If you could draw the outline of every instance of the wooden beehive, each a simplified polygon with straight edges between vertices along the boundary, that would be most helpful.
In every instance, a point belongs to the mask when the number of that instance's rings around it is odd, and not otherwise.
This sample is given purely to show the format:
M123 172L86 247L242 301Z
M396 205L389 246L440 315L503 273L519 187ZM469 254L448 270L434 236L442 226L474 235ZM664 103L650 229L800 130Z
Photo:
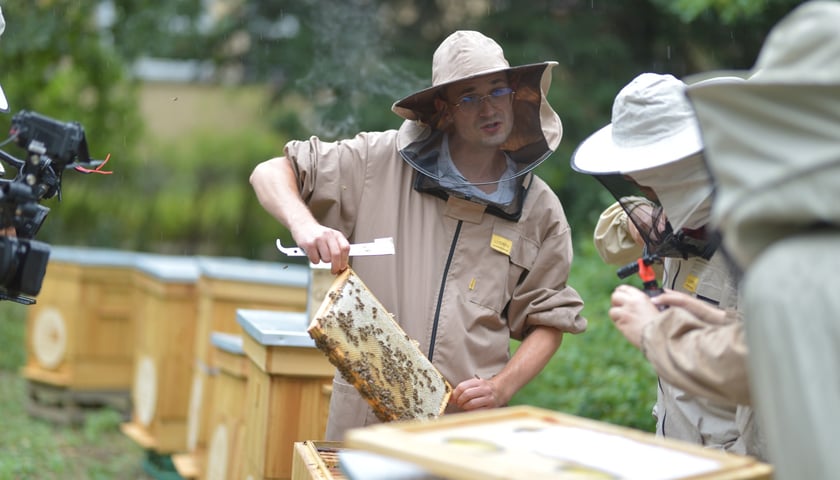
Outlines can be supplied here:
M29 380L81 391L115 391L128 393L131 386L134 354L133 291L133 271L138 253L104 249L55 246L51 248L50 259L36 303L27 309L27 361L21 372L22 376Z
M236 310L241 309L273 309L285 311L305 311L309 276L306 266L255 261L231 257L199 257L198 262L200 273L198 283L198 311L195 341L195 359L189 405L187 428L187 452L201 452L206 448L211 432L209 424L210 420L205 406L213 403L214 385L219 370L209 365L211 354L210 337L213 332L239 334L241 329L236 320Z
M236 320L236 311L240 309L269 310L303 312L307 310L307 289L309 282L309 270L304 265L285 264L274 262L263 262L230 257L222 258L200 257L198 261L200 272L198 287L198 326L196 338L196 357L206 364L210 353L209 343L211 332L238 333L242 331Z
M213 383L212 402L202 405L202 411L206 412L209 441L206 448L172 456L179 474L185 478L199 478L209 480L220 480L237 478L242 469L245 433L244 413L249 361L242 348L242 335L214 331L211 335L212 349L210 359L211 363L210 368L217 373Z
M294 447L294 456L291 476L291 480L341 480L346 478L342 473L339 467L338 454L343 448L343 442L317 441L309 441L295 442Z
M202 478L209 480L221 480L238 478L243 470L245 440L246 436L245 425L245 411L247 388L247 378L250 362L244 352L242 335L215 332L212 336L212 342L215 347L211 359L213 367L219 372L214 384L213 402L210 406L209 439L204 471Z
M250 361L247 386L245 414L245 449L244 472L237 478L250 478L254 480L290 478L293 458L293 445L295 441L322 440L325 434L332 381L335 369L316 347L306 331L309 316L304 312L286 312L251 310L238 310L237 319L243 330L243 348Z
M434 420L386 423L347 431L344 443L346 448L368 451L418 466L431 474L452 480L482 479L529 480L562 478L708 480L769 480L772 476L772 467L751 457L736 455L680 441L658 437L650 433L531 406L512 407L446 415Z
M346 381L354 386L371 407L378 418L383 422L421 418L435 418L443 413L452 391L451 386L414 342L405 333L385 308L349 267L334 280L322 304L307 329L317 346L339 370Z
M195 257L151 256L142 257L137 263L135 277L136 309L137 307L134 380L132 389L133 409L131 420L121 425L122 431L142 447L160 454L169 454L185 450L188 403L194 356L194 342L196 331L198 266Z

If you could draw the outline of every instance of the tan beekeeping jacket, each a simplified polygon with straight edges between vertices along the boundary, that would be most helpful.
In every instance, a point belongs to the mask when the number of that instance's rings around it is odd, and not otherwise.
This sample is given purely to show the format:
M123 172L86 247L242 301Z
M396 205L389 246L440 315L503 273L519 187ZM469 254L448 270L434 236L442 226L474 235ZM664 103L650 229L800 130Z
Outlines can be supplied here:
M763 437L758 430L754 413L749 404L749 385L747 379L747 348L739 318L734 312L738 305L738 288L734 273L722 253L718 251L709 261L701 258L681 259L668 258L664 261L663 286L690 294L717 306L734 311L729 325L709 325L684 310L675 308L663 312L643 331L642 348L660 378L654 410L658 434L740 454L748 454L761 458L766 456ZM627 263L640 256L641 250L627 233L627 215L617 201L603 212L595 229L594 240L600 255L608 263Z
M558 198L542 180L528 173L522 180L529 189L518 222L488 214L480 204L454 198L445 199L413 189L415 170L402 160L396 146L397 131L362 133L349 140L330 143L315 139L288 142L284 152L296 171L302 197L322 224L338 229L354 244L388 236L394 239L396 256L353 257L352 268L453 386L475 375L488 379L501 370L509 360L509 339L523 339L534 326L546 325L571 334L584 331L587 322L580 315L583 303L577 292L567 284L572 255L571 232ZM348 428L377 422L375 416L353 387L336 375L326 438L338 440Z
M763 437L758 430L754 410L749 406L736 404L730 401L721 401L715 396L705 397L690 393L660 377L657 402L654 408L658 434L736 453L752 455L763 459L766 455ZM697 257L686 259L667 258L665 262L663 286L688 293L725 309L738 309L738 287L735 274L722 252L718 251L708 260ZM712 338L718 341L737 342L737 337L728 338L708 337L694 344L683 337L683 346L690 349L683 354L688 358L695 358L698 362L708 357L719 345L711 343ZM652 342L645 342L647 357L667 358L667 348L659 349L652 348ZM711 371L712 365L679 371L681 377L686 378L703 373L704 368ZM718 334L734 335L735 331L728 329ZM730 389L730 385L718 385L722 389ZM677 328L685 335L688 331L684 328ZM743 363L733 366L743 369ZM739 345L736 350L744 348Z
M740 313L734 310L727 310L724 324L710 323L681 308L674 307L664 310L657 319L646 326L641 337L641 349L660 376L679 388L692 394L717 401L747 405L751 403L746 361L747 357L747 347Z

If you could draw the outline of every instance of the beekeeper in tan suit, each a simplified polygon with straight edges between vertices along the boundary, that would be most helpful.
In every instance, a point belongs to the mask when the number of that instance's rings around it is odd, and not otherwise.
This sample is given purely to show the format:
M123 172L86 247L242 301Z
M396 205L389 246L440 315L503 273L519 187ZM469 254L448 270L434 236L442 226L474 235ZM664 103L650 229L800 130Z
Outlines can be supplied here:
M393 236L397 255L352 258L353 269L454 387L447 413L505 406L516 392L539 373L559 347L563 333L580 333L586 328L581 297L567 283L572 256L572 237L562 206L549 186L531 172L558 147L562 132L560 119L545 99L555 61L511 68L497 42L475 31L457 31L444 40L432 58L432 86L397 101L391 109L405 120L399 130L361 133L350 139L327 143L316 137L287 143L283 155L257 165L250 178L261 205L290 231L296 243L305 250L311 263L331 262L334 274L347 267L349 244ZM336 374L326 437L338 441L347 429L377 422L372 411L352 386ZM523 341L512 357L509 350L510 338Z
M698 391L686 387L715 385L719 381L730 381L725 372L718 372L722 358L717 355L737 343L725 341L740 328L735 312L739 307L737 281L722 252L717 251L717 240L706 230L711 206L712 181L703 161L703 145L694 112L685 96L686 84L670 75L646 73L636 77L619 92L613 104L612 123L591 135L573 152L572 165L575 170L596 176L620 202L612 215L624 215L624 223L633 222L651 252L663 258L663 286L690 296L715 313L709 317L730 325L714 332L725 338L690 336L686 321L695 318L686 308L692 302L660 312L642 291L627 285L619 286L613 294L610 316L629 340L641 349L659 374L657 401L653 411L657 421L656 434L735 453L764 458L763 445L753 412L744 399L718 395L698 395ZM625 196L618 193L626 187L634 187L639 195ZM600 221L610 223L612 230L622 225L603 215ZM626 246L607 250L620 257ZM628 245L633 236L631 231L624 239ZM738 80L721 78L717 82L734 82ZM674 298L672 291L662 298Z
M707 163L717 184L711 223L722 232L724 249L744 273L742 295L753 403L757 409L777 479L836 479L840 473L840 288L840 118L840 1L805 2L779 22L770 32L747 82L739 85L712 85L692 87L687 90L700 122L706 146Z

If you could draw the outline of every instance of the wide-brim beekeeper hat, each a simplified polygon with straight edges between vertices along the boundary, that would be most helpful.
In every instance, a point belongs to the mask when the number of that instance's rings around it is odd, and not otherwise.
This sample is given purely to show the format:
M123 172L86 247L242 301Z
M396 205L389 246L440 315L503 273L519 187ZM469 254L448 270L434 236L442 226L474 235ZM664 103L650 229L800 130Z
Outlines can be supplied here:
M703 144L694 112L685 95L686 83L668 74L644 73L637 76L621 89L614 100L611 117L612 122L591 135L581 143L572 155L571 166L577 171L595 176L618 200L629 214L639 205L635 201L625 204L631 197L641 195L640 186L653 190L659 203L664 208L673 229L698 229L707 222L712 186L702 159Z
M9 112L9 105L1 85L0 88L0 112ZM0 35L1 37L5 29L5 21L2 12L2 7L0 7Z
M706 148L706 161L716 186L712 212L712 224L722 231L724 244L737 265L745 268L771 243L798 230L811 228L815 225L840 225L840 127L840 1L811 1L798 6L771 29L751 72L743 72L749 79L739 84L689 86L687 94L696 111Z
M690 104L685 98L685 83L669 74L643 73L636 77L619 91L613 103L610 123L589 136L578 146L572 156L571 165L576 171L593 175L616 174L625 175L669 164L702 151L703 145L697 121Z
M551 84L551 69L558 64L552 61L511 67L500 45L492 39L476 31L456 31L443 41L433 55L432 70L432 86L409 95L395 102L391 110L404 119L398 135L398 146L404 158L416 169L431 177L437 175L427 162L415 160L414 155L406 155L406 147L422 142L438 131L438 113L435 106L435 99L440 98L445 88L457 82L499 72L507 72L510 86L515 90L513 101L513 131L501 148L507 152L517 165L517 175L521 175L534 168L556 150L560 142L563 130L560 118L549 104L546 96Z

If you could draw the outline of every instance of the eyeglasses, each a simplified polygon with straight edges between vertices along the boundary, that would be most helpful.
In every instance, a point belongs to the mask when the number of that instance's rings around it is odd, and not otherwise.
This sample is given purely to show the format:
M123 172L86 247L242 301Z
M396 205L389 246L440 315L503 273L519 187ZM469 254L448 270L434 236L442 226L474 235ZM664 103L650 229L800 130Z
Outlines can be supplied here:
M515 94L515 92L512 88L505 87L492 90L489 94L481 96L479 95L469 95L461 97L458 102L452 105L468 113L472 113L477 112L481 104L485 100L487 100L491 106L496 107L502 106L509 101L511 95Z

